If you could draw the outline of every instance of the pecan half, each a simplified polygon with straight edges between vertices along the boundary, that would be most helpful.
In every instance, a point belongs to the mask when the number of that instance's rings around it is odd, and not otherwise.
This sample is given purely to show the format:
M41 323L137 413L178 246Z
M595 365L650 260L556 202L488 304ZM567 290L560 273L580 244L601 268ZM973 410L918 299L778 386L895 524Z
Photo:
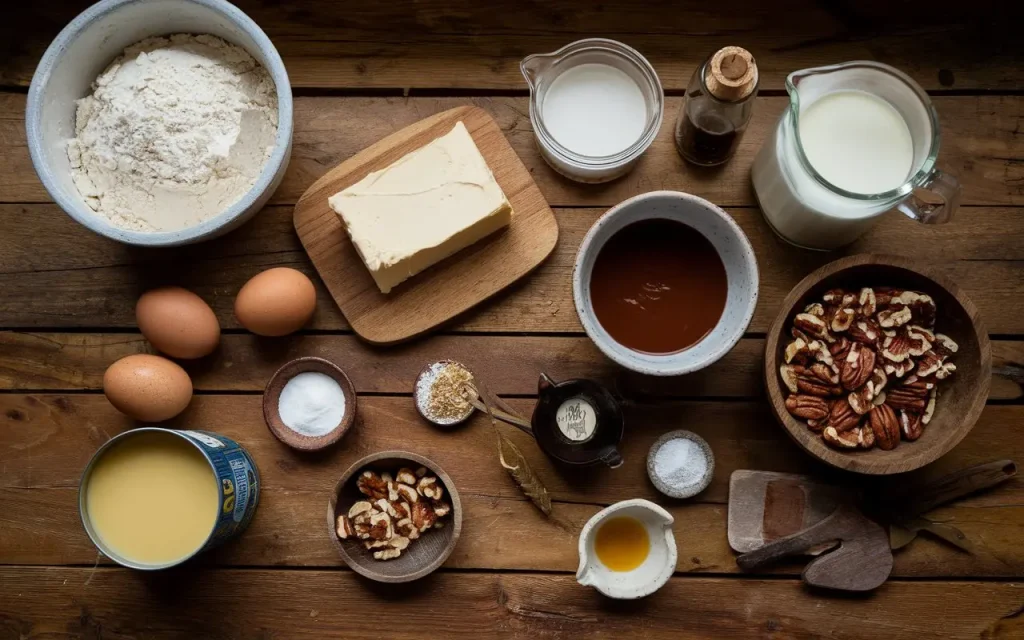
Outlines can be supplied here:
M930 327L934 326L936 315L936 305L933 299L929 295L912 291L905 291L893 297L889 304L894 305L906 305L911 311L913 316L919 324Z
M900 422L900 427L903 438L909 441L916 441L923 433L923 422L920 414L907 412L901 409L899 418Z
M927 338L925 334L910 328L905 331L907 339L909 345L908 350L909 355L915 357L919 357L923 355L932 348L932 344Z
M887 393L886 404L895 409L917 412L924 412L927 402L928 392L926 391L922 395L918 390L904 387L898 387L896 388L890 388Z
M919 378L926 378L933 375L942 367L945 357L933 351L928 351L922 358L917 369L916 374Z
M868 415L869 424L874 434L877 445L884 450L894 449L900 443L900 425L895 413L889 405L884 404L873 408Z
M857 389L866 383L870 377L875 366L875 352L861 344L852 345L846 357L841 363L840 380L843 387L848 390L853 390Z
M336 532L339 538L345 540L355 536L355 531L351 522L346 515L341 515L337 517L336 524Z
M835 342L829 345L828 348L834 360L841 360L846 357L847 354L851 345L850 340L844 336L838 336Z
M876 321L872 318L862 318L855 321L847 333L852 340L873 347L877 344L882 336L881 330Z
M829 413L829 407L827 402L822 398L814 396L801 394L794 394L785 399L785 404L787 410L796 417L806 420L821 420L827 417Z
M855 412L860 415L866 414L872 409L875 396L872 383L870 381L857 390L850 393L847 397L848 402Z
M856 413L846 397L835 400L832 404L828 419L829 426L834 427L838 432L842 432L850 430L858 426L861 422L862 416Z
M386 480L379 475L369 470L365 470L360 476L357 481L357 487L360 492L374 500L388 497L388 484Z
M902 378L907 374L914 370L916 366L917 366L913 360L909 358L900 363L896 363L886 362L884 367L885 373L889 376L893 376L897 378Z
M886 336L882 342L881 355L885 360L894 363L902 363L910 357L911 341L909 337L904 333L900 332L893 336Z
M823 318L809 313L800 313L794 319L794 326L809 335L817 339L831 341L831 337L828 332L827 324Z

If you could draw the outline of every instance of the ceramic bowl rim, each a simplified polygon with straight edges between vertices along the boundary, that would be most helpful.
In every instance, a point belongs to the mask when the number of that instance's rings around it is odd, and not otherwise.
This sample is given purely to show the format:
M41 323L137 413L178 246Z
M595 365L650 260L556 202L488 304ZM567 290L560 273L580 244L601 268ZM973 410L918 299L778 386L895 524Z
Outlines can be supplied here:
M588 336L604 355L626 369L644 374L658 376L679 376L700 370L718 361L734 348L746 331L756 310L759 291L759 271L755 252L747 236L731 216L721 208L706 199L688 193L668 190L659 190L633 196L611 208L594 223L581 243L576 255L572 274L573 297L578 317ZM739 243L742 266L750 275L751 294L747 299L742 318L733 322L733 327L725 339L715 350L698 360L688 361L687 353L708 338L704 338L684 351L661 355L643 354L653 362L637 363L622 354L636 352L612 340L605 340L599 331L588 292L583 291L582 265L589 252L599 252L605 242L594 248L595 238L600 229L616 217L623 215L647 201L660 198L678 201L715 215L725 223L733 240ZM643 219L670 219L660 216L651 216ZM725 321L724 311L716 327Z
M87 206L81 198L67 197L59 187L44 150L42 127L42 113L45 89L49 87L53 70L65 54L68 46L100 20L123 7L134 4L146 4L154 0L101 0L83 11L64 27L45 51L34 73L29 89L25 114L26 135L32 164L45 189L62 210L80 224L99 235L131 246L164 247L194 243L218 235L222 230L231 228L256 212L251 210L277 185L288 163L291 151L293 128L293 101L289 78L281 56L265 32L241 10L225 0L170 0L181 3L200 5L220 14L252 39L267 62L265 67L273 79L277 96L278 126L274 149L253 186L236 202L208 220L179 230L155 232L135 231L118 227Z

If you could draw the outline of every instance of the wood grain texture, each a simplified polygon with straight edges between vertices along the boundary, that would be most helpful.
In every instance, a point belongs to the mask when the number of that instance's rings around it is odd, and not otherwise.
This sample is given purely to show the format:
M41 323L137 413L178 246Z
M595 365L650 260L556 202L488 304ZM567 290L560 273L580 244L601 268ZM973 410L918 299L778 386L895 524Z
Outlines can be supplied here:
M464 98L374 98L336 97L299 97L295 101L293 155L283 182L271 201L276 204L294 204L305 190L326 171L393 132L446 109L475 104L490 112L552 206L611 206L640 193L662 189L690 192L722 206L752 206L756 204L748 175L756 152L773 129L788 100L781 97L759 97L751 121L734 159L719 169L704 169L687 166L677 153L671 136L681 98L668 98L661 132L631 174L605 185L582 185L561 177L546 165L536 146L528 112L528 99L520 97ZM942 147L937 166L957 177L963 186L963 205L1024 205L1024 136L1017 135L1024 115L1024 102L1017 96L944 96L933 99L942 127ZM28 156L23 123L25 95L0 94L0 138L5 152L0 157L0 202L47 202L51 201L35 175Z
M946 0L933 4L928 12L914 11L914 4L861 1L851 5L822 5L806 0L744 4L741 11L719 12L696 0L636 4L625 0L595 4L578 0L476 3L471 0L396 1L385 3L361 0L342 3L313 0L240 0L236 3L266 31L283 57L294 87L339 88L526 89L517 64L527 54L550 51L582 37L614 37L636 48L651 60L667 90L683 91L695 67L716 48L736 43L747 47L757 56L762 89L782 90L786 74L805 67L857 59L881 60L907 72L927 89L1023 89L1022 58L1009 18L998 18L1011 6L993 1L967 4ZM0 85L27 86L41 53L60 29L92 0L51 0L44 5L26 4L6 19L0 52Z
M201 572L189 569L159 577L115 569L55 568L7 568L0 570L0 628L11 638L61 635L76 638L117 637L197 637L266 638L380 637L382 622L368 612L383 610L416 624L392 624L387 637L419 640L432 631L451 637L620 638L630 636L665 639L734 637L943 639L1012 638L1024 633L1020 612L1024 589L1015 583L889 583L865 599L811 594L796 581L744 581L716 578L673 578L661 591L643 600L631 603L611 601L577 584L572 576L540 574L436 574L415 585L377 587L351 573L331 571L287 572L268 570Z
M767 334L764 374L768 398L773 412L792 438L811 455L841 469L863 474L886 475L911 471L932 462L955 447L973 426L986 402L991 378L992 356L988 333L973 301L954 283L902 257L873 254L863 254L837 260L808 275L787 296ZM924 293L931 296L937 309L935 332L947 334L960 346L954 358L957 372L949 379L939 382L934 415L919 439L887 451L878 446L867 451L842 451L829 445L804 422L790 414L785 405L786 393L780 379L779 368L784 362L784 351L791 338L792 319L812 302L820 301L827 290L859 291L864 286L878 287L887 286Z
M416 377L425 364L448 358L467 364L498 395L536 395L539 372L546 372L555 380L589 377L601 380L623 397L639 400L667 397L758 398L764 395L762 364L764 339L744 338L720 361L699 372L676 378L658 378L634 374L610 362L585 336L540 336L436 335L386 350L386 354L351 335L303 335L273 342L249 334L225 334L215 356L199 361L182 363L198 391L261 391L280 363L304 356L322 357L338 364L349 374L359 393L410 393ZM101 390L104 369L117 359L131 354L155 352L141 335L117 333L35 333L0 331L0 389L23 390ZM994 364L989 400L1015 400L1023 397L1024 340L993 340L992 345Z
M459 107L426 118L386 137L329 171L307 189L295 207L293 225L322 281L354 331L373 344L394 344L422 335L489 298L525 276L550 255L556 245L559 232L555 217L531 176L489 114L480 108ZM340 216L328 205L328 199L376 171L380 171L449 132L460 122L465 126L513 210L511 224L403 282L388 293L381 293L343 226Z
M310 276L318 288L318 307L309 329L348 329L291 231L291 209L270 206L236 233L194 247L155 252L138 251L92 235L51 205L0 205L0 289L0 328L18 327L73 328L135 327L134 306L142 291L163 284L177 284L195 291L211 305L224 328L238 328L233 312L234 298L241 286L258 272L273 266L295 267ZM958 283L974 299L990 331L997 334L1024 334L1024 318L1013 306L1024 297L1024 208L970 208L945 227L921 225L898 214L887 216L868 234L840 253L796 252L772 235L758 209L728 210L748 236L758 257L761 279L758 306L748 332L765 332L787 292L806 274L844 254L867 252L894 253L917 260ZM553 255L523 282L457 319L448 329L456 331L582 333L572 300L571 271L577 248L594 221L604 212L599 209L565 209L556 211L561 233ZM267 348L284 341L263 341ZM38 233L41 219L48 233Z
M675 515L680 572L737 572L725 531L729 476L738 468L813 474L822 481L852 481L815 462L788 439L762 404L742 402L695 402L628 409L626 417L629 434L622 444L624 467L571 474L554 466L524 434L509 427L505 432L523 452L555 499L555 514L570 524L563 530L539 515L496 462L495 439L487 421L478 416L463 428L447 433L433 428L416 415L411 398L361 397L359 420L339 446L312 456L295 452L277 441L263 424L259 396L199 396L174 425L215 430L242 443L255 458L265 489L252 526L237 540L202 558L205 564L243 566L338 566L341 561L325 529L324 508L344 468L364 455L380 450L406 449L428 457L446 470L459 490L464 509L464 533L446 567L573 571L577 564L576 533L604 505L639 496L662 504ZM132 425L99 395L37 396L0 394L0 549L0 564L92 564L98 557L78 521L76 505L79 476L92 454L107 438ZM923 537L897 556L895 575L925 577L976 576L1014 576L1024 572L1024 552L1018 542L1024 533L1024 480L1016 477L1005 485L932 512L931 518L957 526L980 548L973 557ZM662 433L683 426L707 439L717 459L711 487L692 501L674 501L659 495L647 478L645 464L648 449ZM1024 406L989 406L971 435L947 457L912 477L924 480L992 459L997 451L1010 458L1024 460L1024 444L1015 432L1024 417ZM516 410L529 416L533 401L510 400ZM799 571L798 565L784 565L775 571L791 575Z

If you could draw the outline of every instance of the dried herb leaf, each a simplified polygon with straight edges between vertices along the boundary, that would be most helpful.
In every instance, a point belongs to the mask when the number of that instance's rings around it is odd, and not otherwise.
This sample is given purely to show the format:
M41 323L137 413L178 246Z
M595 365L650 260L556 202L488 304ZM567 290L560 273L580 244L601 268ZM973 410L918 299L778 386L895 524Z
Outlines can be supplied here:
M532 470L521 452L515 444L500 432L496 430L498 442L499 461L523 492L539 510L547 516L551 514L552 506L550 495L540 480Z
M495 430L498 443L499 462L508 472L520 489L545 516L550 516L552 511L552 504L550 495L540 480L530 467L522 453L513 442L501 433L494 412L493 404L500 404L499 400L477 379L475 385L469 384L475 392L479 399L483 401L484 408Z

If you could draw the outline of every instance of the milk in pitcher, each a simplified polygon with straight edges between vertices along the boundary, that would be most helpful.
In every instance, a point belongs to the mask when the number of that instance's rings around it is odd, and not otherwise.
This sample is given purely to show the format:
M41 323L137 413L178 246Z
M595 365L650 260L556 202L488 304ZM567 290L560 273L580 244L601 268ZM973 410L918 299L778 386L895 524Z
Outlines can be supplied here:
M864 61L794 72L786 81L792 102L759 152L752 167L752 181L766 220L781 237L798 246L826 251L846 245L861 235L885 212L894 208L917 220L928 223L946 222L957 207L960 189L956 179L933 168L939 147L937 116L926 93L906 75L881 63ZM915 198L914 189L932 190L944 204L930 205Z

